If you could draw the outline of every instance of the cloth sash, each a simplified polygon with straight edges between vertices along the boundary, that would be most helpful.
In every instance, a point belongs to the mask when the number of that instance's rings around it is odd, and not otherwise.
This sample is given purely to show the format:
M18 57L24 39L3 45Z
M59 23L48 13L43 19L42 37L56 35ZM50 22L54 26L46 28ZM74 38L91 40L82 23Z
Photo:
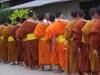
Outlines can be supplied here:
M9 36L8 38L8 42L15 41L15 40L13 36Z
M45 36L43 36L39 39L42 40L46 40Z
M0 36L0 39L3 40L5 38L2 36Z
M85 44L89 43L89 36L90 35L86 34L83 33L82 37L82 41L80 42L87 43Z
M56 41L60 42L64 42L65 40L64 35L60 35L56 37Z
M26 39L27 40L32 40L36 39L35 34L31 33L32 34L27 34Z
M23 41L33 40L36 39L35 34L31 33L32 34L27 34L26 38L23 39Z

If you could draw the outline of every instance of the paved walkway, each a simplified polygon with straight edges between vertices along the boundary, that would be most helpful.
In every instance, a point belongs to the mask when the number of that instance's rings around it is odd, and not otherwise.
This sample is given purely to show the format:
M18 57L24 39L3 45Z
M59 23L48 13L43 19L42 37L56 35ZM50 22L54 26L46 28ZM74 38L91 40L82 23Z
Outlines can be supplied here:
M16 65L4 64L0 63L0 75L65 75L67 74L63 74L59 73L60 74L56 73L50 72L45 72L37 70L28 70L24 67Z

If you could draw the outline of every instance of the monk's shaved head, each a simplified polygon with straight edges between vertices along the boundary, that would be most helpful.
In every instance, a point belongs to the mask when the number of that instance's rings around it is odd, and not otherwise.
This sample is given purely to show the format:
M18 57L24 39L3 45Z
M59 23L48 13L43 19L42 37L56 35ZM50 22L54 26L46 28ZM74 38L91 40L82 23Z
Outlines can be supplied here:
M53 15L50 16L50 21L53 22L55 21L55 16Z
M17 17L16 20L16 22L21 22L21 18L19 17Z
M29 12L28 15L28 17L32 17L33 16L33 12Z
M97 13L100 17L100 7L96 8L96 15Z
M81 9L77 11L78 18L79 17L84 17L85 15L84 10Z
M44 15L39 15L38 18L39 21L43 21L44 17Z
M91 16L95 16L96 10L96 8L91 8L89 11L89 15Z
M73 18L77 17L77 10L73 10L72 12L71 10L71 15Z
M57 12L56 14L56 18L58 18L62 16L64 14L61 12Z

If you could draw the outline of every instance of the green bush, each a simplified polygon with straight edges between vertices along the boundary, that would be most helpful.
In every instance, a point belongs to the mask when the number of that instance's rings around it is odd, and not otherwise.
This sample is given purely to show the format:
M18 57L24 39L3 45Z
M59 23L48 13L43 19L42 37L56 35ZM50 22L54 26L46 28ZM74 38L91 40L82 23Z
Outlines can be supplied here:
M37 18L36 17L36 13L34 12L30 9L17 9L19 10L15 10L9 17L10 21L11 19L12 24L16 24L16 19L17 17L24 18L28 18L28 14L29 12L33 12L33 19Z

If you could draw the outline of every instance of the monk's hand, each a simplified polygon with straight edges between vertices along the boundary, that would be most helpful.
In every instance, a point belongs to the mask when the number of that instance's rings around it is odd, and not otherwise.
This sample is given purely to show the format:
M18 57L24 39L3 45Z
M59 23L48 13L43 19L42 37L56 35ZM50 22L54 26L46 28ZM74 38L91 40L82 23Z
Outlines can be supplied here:
M81 51L79 47L78 50L79 54Z
M64 49L65 50L67 50L66 46Z
M67 45L67 41L65 41L64 43L65 47Z
M97 50L94 50L94 54L97 56L98 55Z
M55 47L52 47L53 52L55 49Z

